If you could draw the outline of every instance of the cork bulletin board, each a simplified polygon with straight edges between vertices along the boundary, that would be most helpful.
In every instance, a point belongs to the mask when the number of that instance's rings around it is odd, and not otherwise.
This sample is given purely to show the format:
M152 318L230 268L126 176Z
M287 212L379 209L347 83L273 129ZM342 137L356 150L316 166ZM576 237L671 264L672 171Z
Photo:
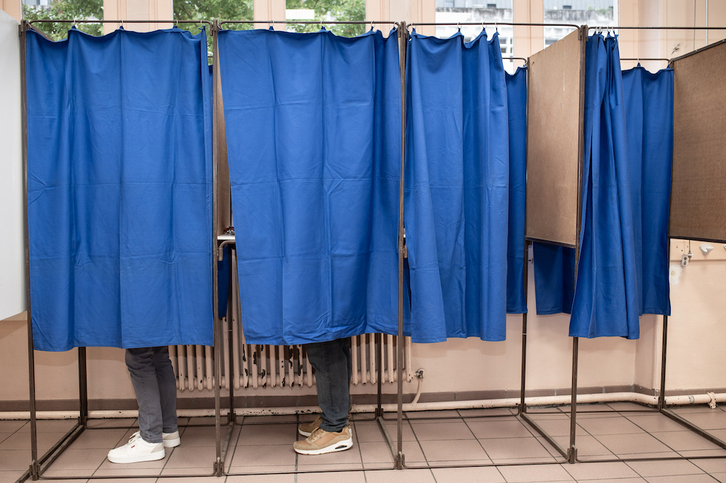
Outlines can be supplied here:
M674 121L673 170L669 233L670 237L726 243L726 42L722 41L671 61L674 72Z
M544 50L530 56L528 70L527 183L526 226L525 235L527 239L574 247L579 243L582 151L584 123L584 91L586 30L580 28Z

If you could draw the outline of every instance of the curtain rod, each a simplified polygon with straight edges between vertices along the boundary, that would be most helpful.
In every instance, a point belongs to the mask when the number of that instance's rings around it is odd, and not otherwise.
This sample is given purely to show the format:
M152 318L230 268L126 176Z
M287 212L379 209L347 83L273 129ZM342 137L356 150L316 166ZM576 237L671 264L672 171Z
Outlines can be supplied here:
M227 24L286 24L309 25L365 25L386 24L397 25L399 22L389 21L312 21L299 21L277 20L219 20L220 25Z
M427 23L413 23L407 24L407 27L428 26L482 26L486 25L495 26L534 26L567 27L577 29L581 28L579 25L571 24L563 24L555 23L551 24L537 23L525 23L503 22L495 22L485 21L483 22L457 22L439 23L435 22Z
M665 26L661 27L645 26L589 26L588 29L590 30L594 29L601 30L726 30L726 27L677 27Z
M101 20L95 19L91 20L87 19L77 20L66 20L38 19L28 21L29 24L40 23L101 23L99 24L107 23L118 23L122 24L127 23L160 23L183 24L205 24L212 25L212 21L202 20Z
M671 59L667 58L653 58L640 57L636 58L620 58L621 61L625 60L628 61L663 61L670 62Z

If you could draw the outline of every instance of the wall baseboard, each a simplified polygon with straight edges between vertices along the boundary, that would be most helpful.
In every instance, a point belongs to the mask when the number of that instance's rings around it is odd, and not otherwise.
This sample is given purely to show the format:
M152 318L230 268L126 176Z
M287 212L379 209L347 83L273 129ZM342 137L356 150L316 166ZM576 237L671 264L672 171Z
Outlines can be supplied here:
M316 395L288 396L246 396L237 394L235 398L235 407L240 409L253 408L292 407L317 406L317 399ZM435 402L519 398L519 390L496 390L491 391L440 392L436 393L422 393L419 402ZM587 394L633 392L657 397L658 390L637 385L624 385L620 386L578 387L578 394ZM135 399L90 399L89 410L136 410L138 407ZM67 399L37 400L37 411L71 411L78 410L78 400ZM206 397L177 398L177 409L214 409L214 399L211 395ZM9 401L0 401L0 411L29 411L29 400L11 400ZM525 391L527 397L561 396L570 394L570 388L538 390ZM726 393L726 388L710 389L676 390L668 390L668 396L682 395L703 394L709 392ZM355 395L353 397L353 404L377 404L377 394ZM382 394L383 404L396 404L396 394ZM222 408L229 407L229 398L225 396L220 399ZM410 402L414 398L414 393L404 394L404 403Z

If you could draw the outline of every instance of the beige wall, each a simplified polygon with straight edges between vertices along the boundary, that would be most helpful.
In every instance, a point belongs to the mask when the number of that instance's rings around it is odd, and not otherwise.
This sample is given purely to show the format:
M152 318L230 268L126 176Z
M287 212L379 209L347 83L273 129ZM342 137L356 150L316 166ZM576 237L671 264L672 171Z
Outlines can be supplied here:
M17 20L22 20L22 4L21 0L0 0L0 10L4 11L13 17Z

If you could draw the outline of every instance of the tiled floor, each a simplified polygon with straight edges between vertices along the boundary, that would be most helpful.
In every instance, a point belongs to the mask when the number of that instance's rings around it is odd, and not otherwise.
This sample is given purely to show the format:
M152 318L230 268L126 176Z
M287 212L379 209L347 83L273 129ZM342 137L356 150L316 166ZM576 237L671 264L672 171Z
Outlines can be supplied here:
M91 476L143 476L118 481L137 482L211 481L234 483L363 483L574 482L726 482L726 457L726 452L664 416L637 405L619 403L579 406L577 447L580 459L596 462L570 465L532 428L507 409L446 411L406 414L402 435L407 470L392 471L393 460L382 432L370 415L356 415L353 422L355 445L352 450L330 455L300 456L295 454L291 444L296 438L296 417L247 417L234 429L226 465L231 476L223 478L189 476L211 474L215 452L213 419L182 419L182 445L174 449L161 461L128 465L115 465L105 460L108 450L126 441L135 430L135 420L91 421L94 429L85 431L57 460L44 475L50 477L87 477L75 481L84 481ZM0 421L0 482L15 481L27 467L30 456L29 424L25 421ZM703 407L681 407L674 411L720 438L726 438L726 410ZM568 446L570 421L567 407L531 411L532 417L563 446ZM38 421L38 441L41 452L50 448L74 423L67 421ZM691 459L653 461L649 458L686 456ZM396 433L395 420L386 424L393 438ZM158 476L175 476L188 478L162 478ZM630 461L598 461L625 459Z

